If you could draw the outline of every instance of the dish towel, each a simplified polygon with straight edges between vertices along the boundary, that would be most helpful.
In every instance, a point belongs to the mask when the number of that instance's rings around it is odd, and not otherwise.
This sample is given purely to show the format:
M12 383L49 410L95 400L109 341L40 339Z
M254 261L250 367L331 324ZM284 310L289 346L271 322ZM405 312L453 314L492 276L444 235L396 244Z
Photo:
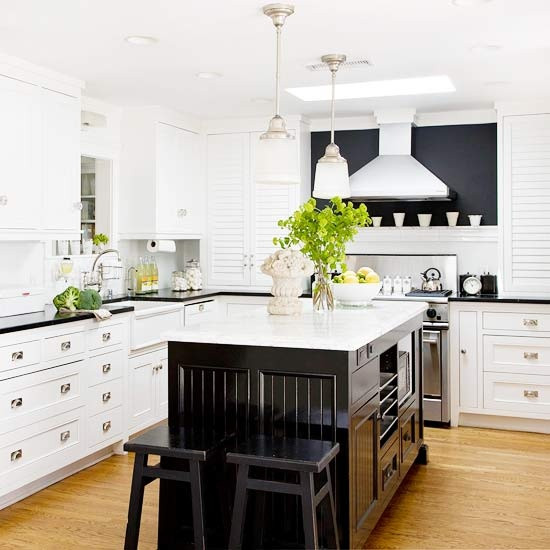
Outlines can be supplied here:
M96 320L99 321L106 320L112 317L112 313L106 309L90 310L77 310L73 312L67 308L62 308L58 311L61 313L89 313L94 315Z

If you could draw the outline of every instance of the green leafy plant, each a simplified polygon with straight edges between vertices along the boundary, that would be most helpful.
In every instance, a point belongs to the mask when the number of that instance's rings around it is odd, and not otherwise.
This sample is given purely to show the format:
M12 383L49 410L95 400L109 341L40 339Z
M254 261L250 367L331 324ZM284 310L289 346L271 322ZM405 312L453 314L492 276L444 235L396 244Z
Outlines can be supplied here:
M107 245L109 241L109 237L106 235L102 233L97 233L93 238L93 244L97 246L102 245Z
M306 202L289 218L278 222L279 227L287 230L288 234L284 237L277 237L273 239L274 244L285 248L300 246L300 251L314 262L318 270L322 270L325 276L345 260L345 246L357 233L359 227L367 226L372 223L365 204L354 207L351 202L346 203L339 197L333 197L328 205L321 209L317 208L316 201L313 197Z

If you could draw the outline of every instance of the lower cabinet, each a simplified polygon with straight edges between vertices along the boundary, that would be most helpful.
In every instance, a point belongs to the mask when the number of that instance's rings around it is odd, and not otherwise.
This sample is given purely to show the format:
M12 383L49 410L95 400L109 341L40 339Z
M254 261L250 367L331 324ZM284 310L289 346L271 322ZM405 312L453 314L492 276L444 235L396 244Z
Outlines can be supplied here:
M167 348L160 349L129 358L129 415L128 424L130 433L134 433L166 418L168 410L168 401Z

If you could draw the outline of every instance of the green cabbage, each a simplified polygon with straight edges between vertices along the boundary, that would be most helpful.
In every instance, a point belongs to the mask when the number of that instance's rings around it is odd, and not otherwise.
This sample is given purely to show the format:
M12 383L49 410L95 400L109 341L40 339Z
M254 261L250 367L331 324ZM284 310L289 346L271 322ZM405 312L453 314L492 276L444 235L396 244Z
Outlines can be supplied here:
M91 289L87 289L80 292L79 301L78 299L77 308L80 310L96 310L100 308L102 304L102 300L100 294L96 291Z
M59 310L63 308L69 309L71 311L76 311L80 295L80 291L77 287L69 286L65 291L58 295L54 297L53 302L54 306Z

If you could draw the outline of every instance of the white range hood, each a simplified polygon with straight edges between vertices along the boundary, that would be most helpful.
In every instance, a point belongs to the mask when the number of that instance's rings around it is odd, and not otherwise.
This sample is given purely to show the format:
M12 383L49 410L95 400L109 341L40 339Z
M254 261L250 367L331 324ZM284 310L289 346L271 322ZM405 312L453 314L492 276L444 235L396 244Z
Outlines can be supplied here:
M455 195L446 184L413 157L411 152L412 125L414 118L414 111L409 110L401 111L388 113L376 113L376 117L380 126L379 145L379 156L364 166L350 177L351 193L351 198L371 201L397 201L452 200Z

